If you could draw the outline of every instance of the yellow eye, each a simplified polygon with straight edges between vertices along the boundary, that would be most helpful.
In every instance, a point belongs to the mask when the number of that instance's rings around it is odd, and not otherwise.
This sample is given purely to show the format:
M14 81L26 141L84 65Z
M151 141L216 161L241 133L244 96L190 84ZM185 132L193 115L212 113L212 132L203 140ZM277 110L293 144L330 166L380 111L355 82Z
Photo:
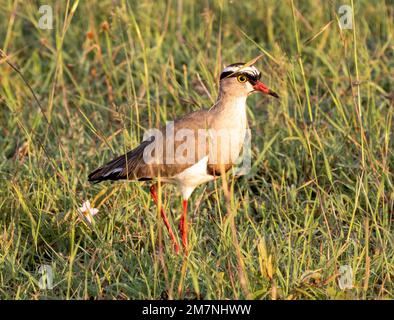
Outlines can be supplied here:
M238 82L243 83L245 83L247 81L247 77L243 75L239 75L237 78Z

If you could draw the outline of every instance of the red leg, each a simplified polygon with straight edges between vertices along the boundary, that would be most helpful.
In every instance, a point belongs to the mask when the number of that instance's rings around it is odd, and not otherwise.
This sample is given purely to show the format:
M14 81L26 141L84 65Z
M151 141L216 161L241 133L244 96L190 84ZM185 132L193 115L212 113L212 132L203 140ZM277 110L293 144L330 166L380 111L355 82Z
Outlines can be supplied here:
M169 235L173 243L175 250L176 253L180 252L179 251L179 246L167 217L163 208L162 206L160 209L161 216L167 229L169 233ZM156 190L156 184L153 184L150 189L150 192L153 199L156 205L158 205L158 198Z
M187 206L188 202L187 200L183 200L183 212L181 218L179 227L180 229L182 239L182 243L185 253L186 255L187 253L187 249L188 239L187 235L188 231L187 218Z

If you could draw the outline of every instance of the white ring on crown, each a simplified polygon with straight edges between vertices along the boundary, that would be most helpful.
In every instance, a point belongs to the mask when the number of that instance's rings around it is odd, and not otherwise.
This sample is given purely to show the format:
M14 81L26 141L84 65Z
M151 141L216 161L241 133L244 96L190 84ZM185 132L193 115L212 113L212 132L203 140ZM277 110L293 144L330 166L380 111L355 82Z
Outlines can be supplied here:
M258 77L260 73L256 67L252 66L244 67L241 65L237 66L229 66L225 68L222 72L222 73L226 72L230 72L234 73L242 71L242 72L252 74L250 75L256 76Z

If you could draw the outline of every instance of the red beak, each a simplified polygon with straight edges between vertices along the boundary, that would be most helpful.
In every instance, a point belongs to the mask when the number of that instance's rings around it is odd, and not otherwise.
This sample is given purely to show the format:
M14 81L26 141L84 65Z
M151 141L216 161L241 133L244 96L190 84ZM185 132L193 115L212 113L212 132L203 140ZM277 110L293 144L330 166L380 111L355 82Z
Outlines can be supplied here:
M259 81L258 80L254 86L253 84L253 88L257 91L259 91L265 94L267 94L277 98L279 98L278 94L271 90L265 85L261 82Z

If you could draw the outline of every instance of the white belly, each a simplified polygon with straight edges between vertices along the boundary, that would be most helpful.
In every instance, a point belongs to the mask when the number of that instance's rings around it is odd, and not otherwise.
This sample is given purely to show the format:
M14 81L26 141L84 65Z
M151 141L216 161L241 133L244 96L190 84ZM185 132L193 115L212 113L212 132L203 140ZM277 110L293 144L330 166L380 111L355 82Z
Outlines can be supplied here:
M214 176L208 174L207 171L208 156L206 156L200 160L200 161L188 168L182 172L174 176L169 179L171 182L176 183L180 190L182 194L183 199L188 199L196 187L201 184L214 180Z

